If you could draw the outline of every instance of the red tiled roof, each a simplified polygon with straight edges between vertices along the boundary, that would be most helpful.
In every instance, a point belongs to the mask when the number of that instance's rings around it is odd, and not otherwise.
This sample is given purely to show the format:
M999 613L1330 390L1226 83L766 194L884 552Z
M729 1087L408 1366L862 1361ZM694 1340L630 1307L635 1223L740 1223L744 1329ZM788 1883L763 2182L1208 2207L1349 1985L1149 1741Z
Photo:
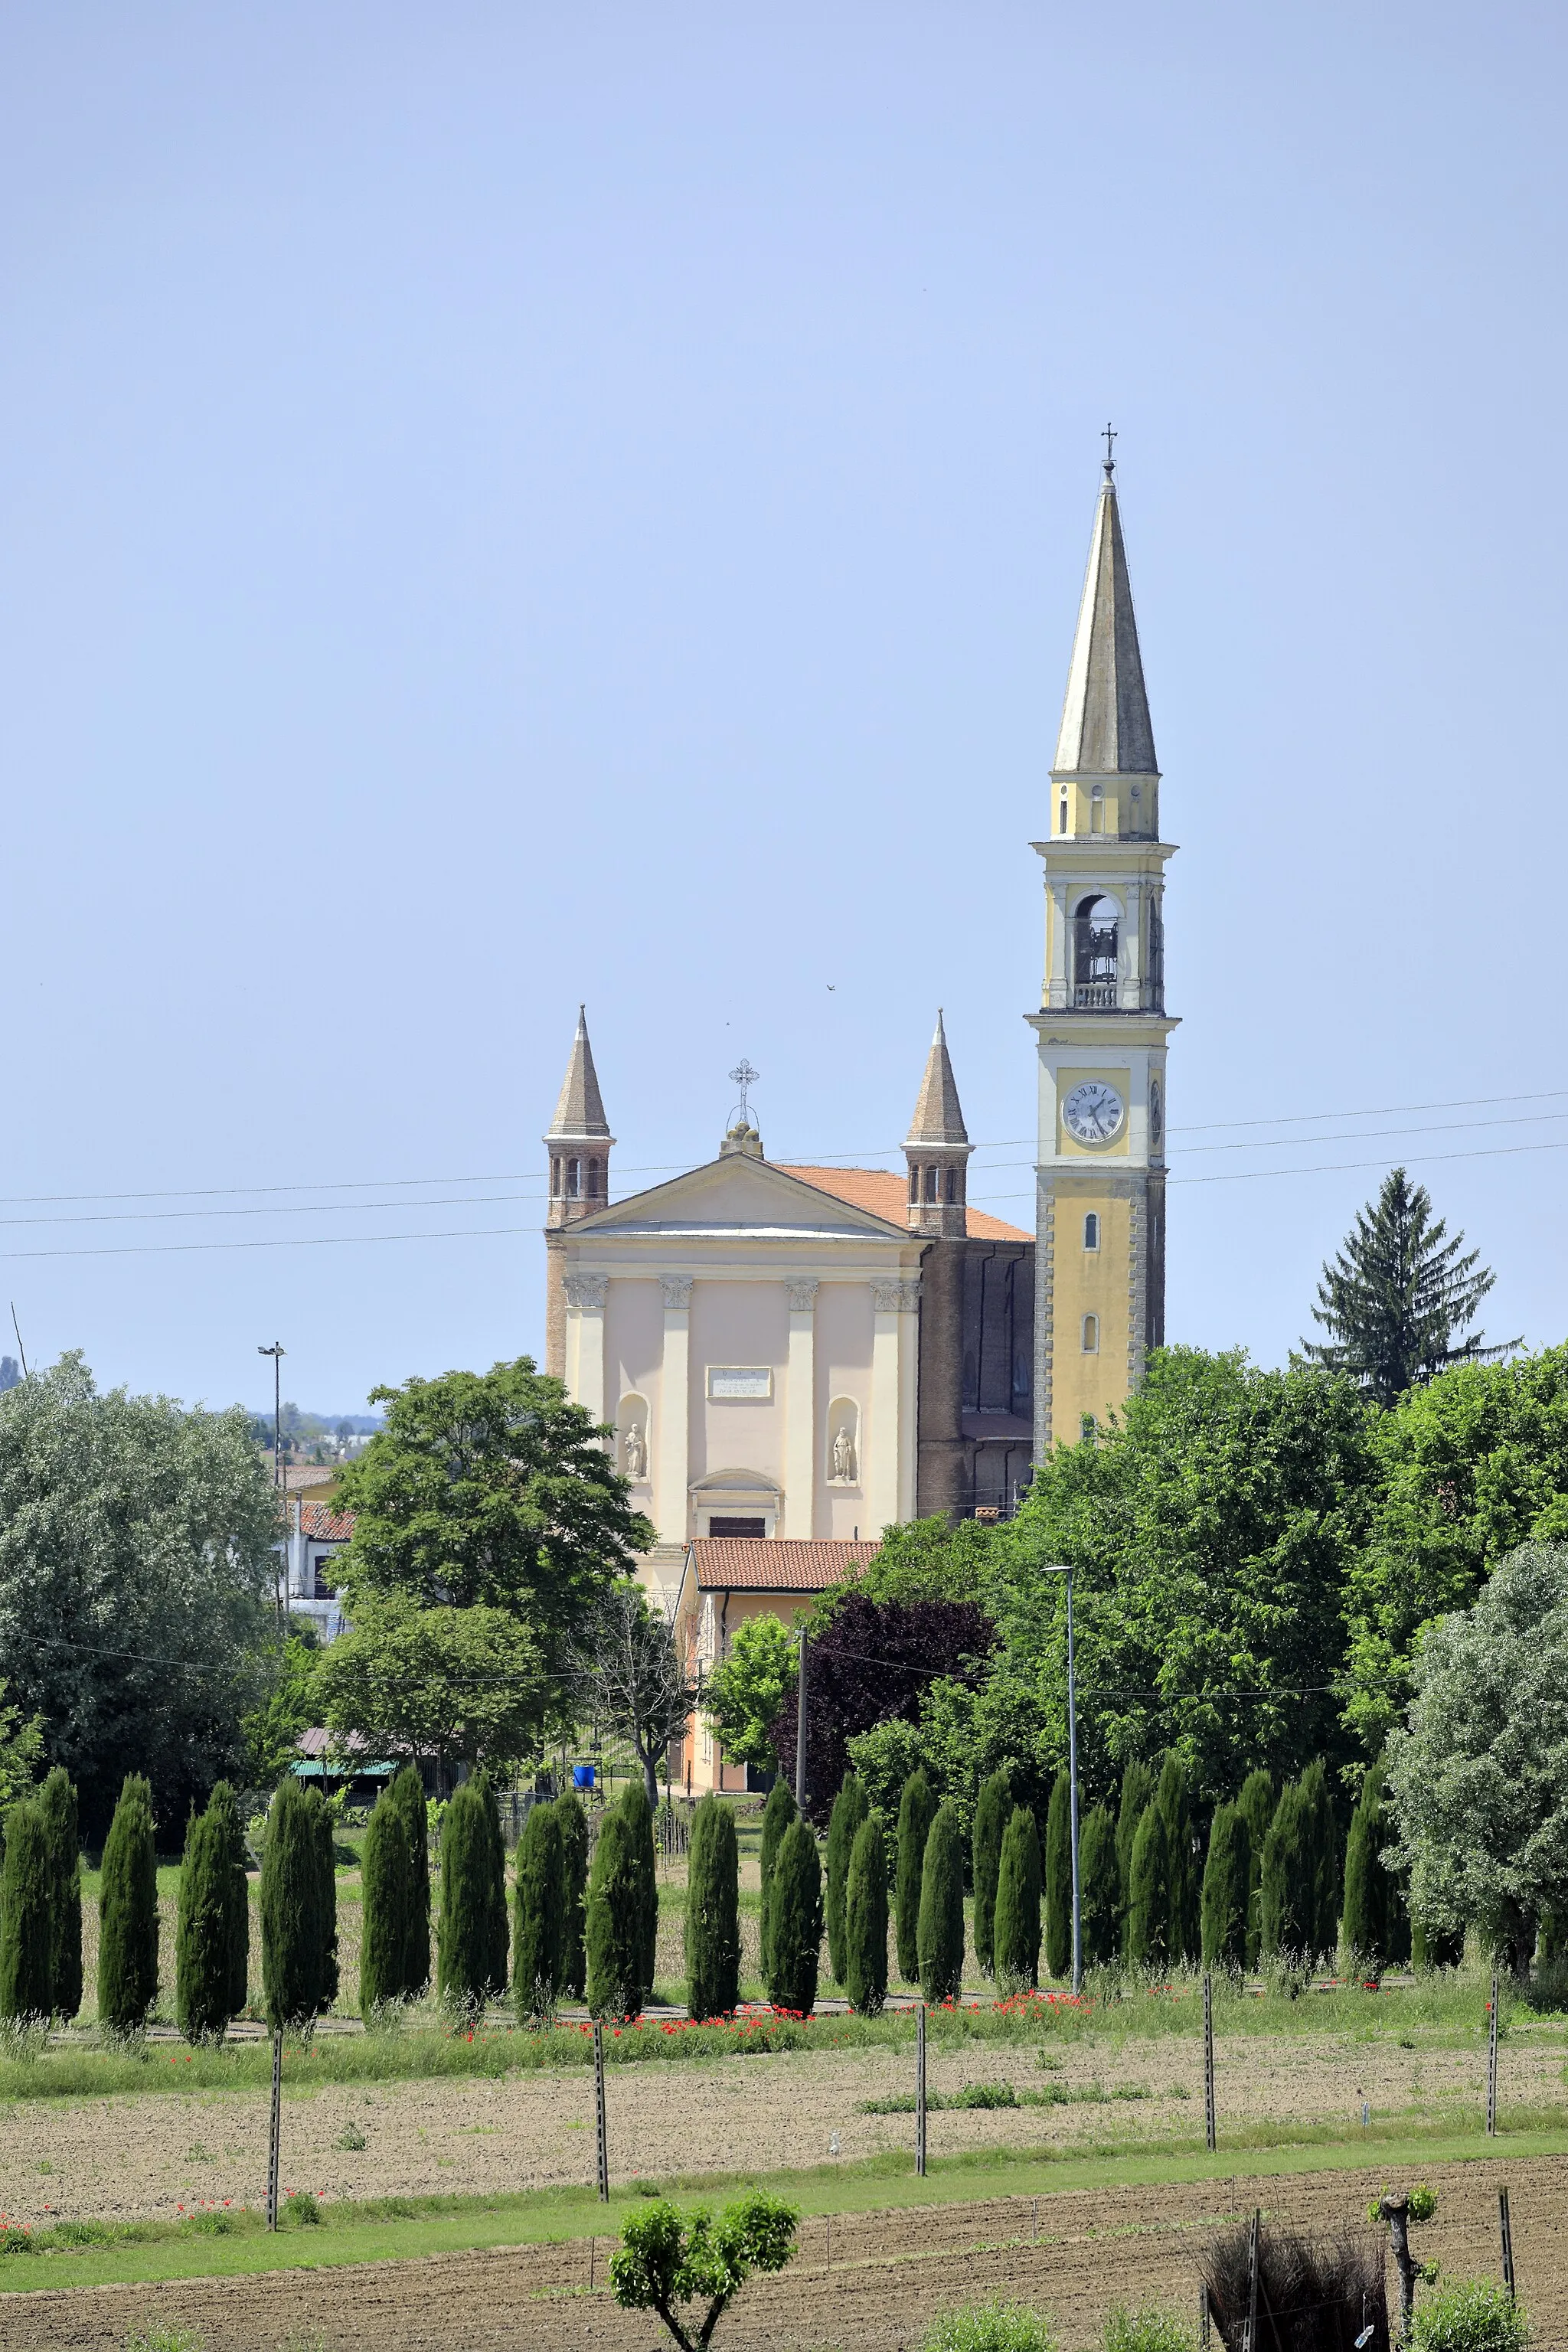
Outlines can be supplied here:
M348 1511L335 1511L328 1505L313 1502L303 1502L300 1507L300 1525L303 1535L315 1540L346 1542L354 1535L355 1515Z
M908 1178L895 1171L851 1168L838 1169L781 1164L784 1171L838 1199L868 1211L902 1228L907 1223ZM966 1208L966 1231L970 1238L1026 1242L1034 1239L1028 1233L973 1207Z
M710 1538L692 1540L689 1549L699 1587L703 1590L821 1591L840 1581L852 1569L866 1565L880 1549L879 1540Z

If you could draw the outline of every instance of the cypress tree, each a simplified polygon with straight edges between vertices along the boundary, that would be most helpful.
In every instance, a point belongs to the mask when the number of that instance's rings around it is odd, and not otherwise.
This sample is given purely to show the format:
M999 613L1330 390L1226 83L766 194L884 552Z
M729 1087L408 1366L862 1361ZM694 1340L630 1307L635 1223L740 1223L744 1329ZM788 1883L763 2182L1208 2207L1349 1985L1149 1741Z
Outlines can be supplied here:
M928 2003L955 2000L961 1990L964 1955L963 1840L956 1811L945 1800L939 1807L927 1838L922 1864L921 1905L918 1925L918 1943L921 1990Z
M475 2013L505 1990L505 1920L504 1859L489 1786L482 1772L461 1784L449 1801L444 1819L441 1853L442 1885L438 1943L438 1985L442 2000L454 2008ZM499 1909L500 1932L499 1956L497 1922Z
M1350 1825L1347 1847L1342 1937L1353 1967L1360 1971L1378 1976L1391 1957L1394 1888L1381 1858L1384 1832L1382 1801L1384 1771L1381 1762L1368 1770Z
M1300 1782L1291 1781L1283 1788L1265 1842L1260 1879L1260 1953L1263 1958L1307 1958L1310 1953L1315 1925L1315 1847L1311 1822Z
M1250 1840L1247 1822L1237 1805L1223 1804L1215 1809L1202 1888L1202 1958L1205 1968L1241 1971L1247 1958Z
M52 2012L68 2022L80 2010L83 1989L80 1864L77 1790L63 1767L56 1766L47 1774L38 1801L48 1846L51 1890L50 1977Z
M508 1988L510 1937L506 1885L507 1860L498 1801L487 1769L481 1769L476 1778L484 1811L488 1871L484 1885L487 1929L486 1954L488 1999L502 1999Z
M514 1932L511 1975L515 2008L519 2016L548 2017L563 1987L563 1874L564 1858L559 1817L552 1803L535 1803L531 1809L518 1849L514 1896Z
M39 1804L26 1801L14 1806L6 1818L4 1867L0 1876L0 2017L16 2021L46 2022L51 2012L52 1913L53 1873L48 1830Z
M1057 1774L1049 1798L1045 1849L1045 1878L1044 1899L1046 1964L1048 1976L1059 1979L1070 1974L1072 1951L1072 1906L1069 1778L1066 1772Z
M158 1992L158 1924L155 1850L150 1785L143 1777L129 1774L124 1782L103 1851L100 1876L98 2000L100 2024L112 2035L124 2035L141 2030Z
M831 1972L835 1980L842 1984L846 1962L845 1917L848 1866L855 1838L868 1811L868 1801L858 1775L851 1771L846 1775L832 1811L826 1844L826 1916Z
M1260 1889L1263 1849L1278 1801L1271 1775L1261 1768L1251 1772L1244 1781L1237 1805L1248 1829L1249 1854L1247 1969L1256 1969L1260 1950L1261 1904Z
M626 1822L618 1808L611 1808L603 1818L595 1844L586 1900L585 1976L587 2003L594 2017L621 2022L640 2015L643 2004L641 1987L641 1927L637 1871L629 1853Z
M249 1998L250 1915L247 1850L234 1789L226 1780L214 1785L206 1810L226 1857L227 1984L226 1997L226 2014L231 2019L245 2012Z
M279 1784L270 1809L260 1885L260 1903L264 2003L267 2021L274 2030L308 2023L330 2008L337 1986L335 1885L330 1873L331 1817L319 1791L306 1792L291 1773ZM323 1825L328 1868L323 1870Z
M1116 1832L1116 1847L1121 1885L1121 1895L1124 1921L1130 1896L1132 1845L1144 1811L1155 1793L1156 1777L1148 1764L1135 1760L1128 1763L1124 1769Z
M768 1991L773 2008L809 2018L815 2008L823 1927L821 1868L815 1838L807 1822L797 1818L786 1831L777 1851L771 1900L771 1956L773 1971Z
M784 1833L796 1817L795 1800L787 1783L782 1778L775 1780L765 1803L761 1832L760 1856L761 1892L760 1907L761 1972L765 1985L771 1979L770 1907L772 1885L777 1853Z
M652 1813L640 1774L628 1781L618 1803L627 1832L627 1850L637 1874L637 1907L639 1928L638 1954L642 2007L651 1994L655 1981L658 1907L657 1869Z
M973 1929L977 1962L986 1975L994 1973L994 1920L1001 1849L1011 1806L1009 1777L1005 1771L997 1771L982 1783L978 1795L973 1834L972 1870L973 1891Z
M1165 1756L1157 1788L1157 1799L1165 1820L1169 1848L1172 1910L1166 1956L1172 1965L1196 1957L1200 1939L1198 1878L1194 1853L1190 1803L1184 1770L1178 1756L1173 1750Z
M1157 1801L1152 1800L1146 1808L1133 1842L1130 1874L1126 1945L1129 1965L1161 1969L1169 1963L1172 1907L1170 1839L1165 1815Z
M1314 1955L1331 1954L1337 1947L1342 1890L1337 1827L1325 1763L1321 1757L1313 1760L1301 1776L1300 1786L1307 1815L1312 1885L1310 1948Z
M1080 1892L1084 1966L1107 1967L1121 1955L1121 1885L1117 1859L1115 1824L1107 1807L1096 1806L1083 1822L1080 1837Z
M228 2021L237 2012L234 2005L237 1889L228 1821L216 1791L205 1811L188 1822L178 1896L176 1932L176 2019L182 2035L192 2043L223 2037ZM248 1908L246 1882L241 1873L237 1899Z
M851 1853L846 1895L846 1964L843 1983L852 2008L861 2014L878 2015L885 2004L888 1976L888 1877L886 1846L880 1822L869 1814L858 1830Z
M585 1989L584 1914L587 1885L589 1840L586 1818L574 1790L568 1790L555 1801L563 1850L563 1884L562 1990L574 2000L583 2000Z
M910 1983L920 1980L918 1937L923 1857L926 1842L938 1807L923 1769L917 1769L905 1782L899 1815L895 1897L897 1961L900 1975Z
M395 1776L385 1792L404 1819L410 1869L410 1900L406 1918L406 1941L401 1964L401 1989L407 1997L418 1998L431 1979L432 1955L428 1810L420 1774L413 1764L405 1764Z
M732 1809L716 1793L708 1793L697 1806L689 1843L685 1945L689 2016L695 2020L731 2016L739 2001L740 1954L738 1842Z
M405 1970L410 1938L410 1913L414 1901L413 1871L406 1814L388 1790L378 1799L371 1812L362 1853L362 1934L359 1991L361 2017L368 2027L384 2006L402 2000L408 1991Z
M1040 1912L1042 1869L1037 1827L1032 1810L1016 1807L1004 1835L998 1871L998 1885L994 1927L994 1965L998 1986L1035 1985L1037 1981L1040 1938Z
M337 1998L340 1981L336 1907L335 1822L329 1805L320 1787L306 1790L306 1804L312 1837L312 1851L315 1868L315 1909L317 1920L320 2013L325 2013Z

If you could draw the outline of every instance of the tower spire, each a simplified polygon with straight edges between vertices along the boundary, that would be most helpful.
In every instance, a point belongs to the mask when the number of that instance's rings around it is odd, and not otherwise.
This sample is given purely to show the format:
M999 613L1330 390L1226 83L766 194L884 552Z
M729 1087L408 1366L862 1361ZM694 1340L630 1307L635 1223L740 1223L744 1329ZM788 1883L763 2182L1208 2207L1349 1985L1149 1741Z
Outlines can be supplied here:
M578 1023L555 1113L543 1139L550 1154L550 1201L548 1225L557 1227L576 1222L607 1204L609 1154L615 1141L606 1119L585 1022L585 1008L580 1005Z
M1053 770L1055 775L1156 775L1157 766L1115 485L1112 427L1106 426L1107 449Z
M910 1178L908 1221L910 1231L962 1238L966 1234L966 1170L973 1147L968 1139L946 1040L941 1009L905 1146Z
M545 1140L557 1139L612 1140L604 1108L585 1021L585 1007L580 1004L578 1023L561 1094Z
M942 1013L940 1009L907 1143L910 1145L929 1143L970 1147L945 1037Z

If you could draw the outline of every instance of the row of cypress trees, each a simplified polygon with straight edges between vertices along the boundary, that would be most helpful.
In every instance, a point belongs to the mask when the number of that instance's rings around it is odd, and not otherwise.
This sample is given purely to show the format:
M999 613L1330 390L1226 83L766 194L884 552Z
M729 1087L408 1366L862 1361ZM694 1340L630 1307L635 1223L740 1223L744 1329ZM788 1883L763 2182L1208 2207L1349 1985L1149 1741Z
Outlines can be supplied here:
M52 1769L37 1796L13 1806L6 1821L5 1866L0 1874L0 2017L18 2021L57 2016L68 2021L80 2009L83 1989L80 1884L77 1792L63 1767Z

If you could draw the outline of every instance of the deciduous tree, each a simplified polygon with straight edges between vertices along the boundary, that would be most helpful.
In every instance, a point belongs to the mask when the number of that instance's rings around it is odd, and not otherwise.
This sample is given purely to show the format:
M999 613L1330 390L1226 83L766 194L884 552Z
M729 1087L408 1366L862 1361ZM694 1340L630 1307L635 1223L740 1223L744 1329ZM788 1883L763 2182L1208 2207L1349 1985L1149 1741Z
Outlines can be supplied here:
M672 1741L683 1734L698 1696L685 1670L668 1618L661 1608L650 1608L639 1585L619 1584L607 1592L566 1646L566 1679L580 1719L595 1721L626 1738L639 1760L649 1811L658 1804L656 1769Z
M763 1771L777 1771L779 1765L770 1730L788 1695L795 1691L798 1651L796 1638L780 1619L765 1612L741 1621L731 1636L728 1654L709 1674L702 1692L703 1704L725 1758Z

